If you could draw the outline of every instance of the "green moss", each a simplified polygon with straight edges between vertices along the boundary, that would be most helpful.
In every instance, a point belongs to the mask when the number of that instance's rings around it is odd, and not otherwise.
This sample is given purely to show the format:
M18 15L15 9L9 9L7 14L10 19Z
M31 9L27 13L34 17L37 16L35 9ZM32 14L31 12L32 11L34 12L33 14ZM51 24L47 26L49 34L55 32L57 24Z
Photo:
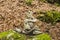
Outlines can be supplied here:
M50 35L46 34L41 34L36 36L34 36L36 37L32 39L36 40L51 40L51 39Z
M13 40L11 39L16 40L26 40L26 39L25 35L20 34L13 31L14 30L10 30L5 32L0 33L0 39L3 40Z
M33 36L27 37L26 35L17 33L15 31L11 30L8 31L0 33L0 40L34 40L32 39L39 40L51 40L50 36L47 34L41 34Z
M27 5L31 5L31 4L33 0L25 0L25 1Z

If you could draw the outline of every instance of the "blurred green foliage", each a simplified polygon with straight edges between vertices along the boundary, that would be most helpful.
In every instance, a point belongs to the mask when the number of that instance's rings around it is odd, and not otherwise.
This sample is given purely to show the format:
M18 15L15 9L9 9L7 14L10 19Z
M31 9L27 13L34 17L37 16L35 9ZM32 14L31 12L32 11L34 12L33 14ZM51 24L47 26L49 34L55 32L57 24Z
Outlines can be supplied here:
M26 40L26 39L25 35L20 34L15 32L16 31L11 30L4 32L0 33L0 39L3 40Z
M25 35L23 34L16 33L15 31L11 30L8 31L0 33L0 40L51 40L50 35L46 34L41 34L33 36L29 38Z
M58 7L60 4L60 0L41 0L39 1L46 2L57 5Z
M55 23L60 21L60 12L56 11L48 11L44 13L42 12L40 12L40 14L37 18L41 20L41 21L45 21L45 22L54 24ZM43 16L40 15L44 14L43 15Z
M43 34L36 35L33 39L36 40L51 40L51 39L50 35L46 34L43 33Z
M31 5L31 4L33 0L25 0L25 1L27 5Z
M60 6L60 0L38 0L42 2L47 2L51 4L56 4L54 5ZM27 5L31 5L34 0L25 0L25 2Z

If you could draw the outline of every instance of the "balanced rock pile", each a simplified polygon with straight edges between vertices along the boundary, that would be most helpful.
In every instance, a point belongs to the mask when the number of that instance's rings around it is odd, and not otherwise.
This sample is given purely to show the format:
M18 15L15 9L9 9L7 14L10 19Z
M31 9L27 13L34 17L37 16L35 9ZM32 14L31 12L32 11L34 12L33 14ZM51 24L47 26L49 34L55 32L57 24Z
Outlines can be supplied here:
M39 34L43 32L40 32L40 28L36 25L33 24L38 20L32 16L33 12L31 11L30 11L26 13L26 19L24 21L24 27L22 31L20 27L20 29L18 28L14 29L18 32L20 32L26 34L31 34L29 35L34 34Z

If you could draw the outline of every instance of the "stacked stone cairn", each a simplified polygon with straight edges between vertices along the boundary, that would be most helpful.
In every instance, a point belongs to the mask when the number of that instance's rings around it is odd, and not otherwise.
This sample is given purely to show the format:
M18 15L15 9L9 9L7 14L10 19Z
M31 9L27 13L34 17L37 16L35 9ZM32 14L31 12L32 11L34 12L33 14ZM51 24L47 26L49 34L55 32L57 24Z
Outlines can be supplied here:
M36 17L35 19L33 15L32 17L33 13L34 12L30 11L26 13L26 19L24 21L24 27L22 31L21 28L16 28L15 30L18 32L25 33L23 34L28 34L32 35L33 33L33 35L43 33L39 30L41 29L36 25L33 24L37 21Z

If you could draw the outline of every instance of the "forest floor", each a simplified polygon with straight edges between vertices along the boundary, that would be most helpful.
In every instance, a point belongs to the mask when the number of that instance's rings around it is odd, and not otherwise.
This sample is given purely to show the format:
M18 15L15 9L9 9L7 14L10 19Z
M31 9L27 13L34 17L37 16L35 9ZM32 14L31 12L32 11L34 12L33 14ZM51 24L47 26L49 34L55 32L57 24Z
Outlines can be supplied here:
M36 13L35 15L35 12L40 11L44 11L55 10L60 11L60 6L57 6L52 4L41 2L37 0L35 0L33 1L31 6L27 6L27 5L24 0L0 0L0 32L6 31L10 29L14 29L16 27L21 27L19 26L23 27L23 23L26 15L25 13L29 11L33 11L34 15L35 18L38 14ZM35 23L39 26L40 26L40 28L42 32L50 34L52 38L52 40L60 40L60 23L57 23L54 25L49 24L45 22L39 21Z

